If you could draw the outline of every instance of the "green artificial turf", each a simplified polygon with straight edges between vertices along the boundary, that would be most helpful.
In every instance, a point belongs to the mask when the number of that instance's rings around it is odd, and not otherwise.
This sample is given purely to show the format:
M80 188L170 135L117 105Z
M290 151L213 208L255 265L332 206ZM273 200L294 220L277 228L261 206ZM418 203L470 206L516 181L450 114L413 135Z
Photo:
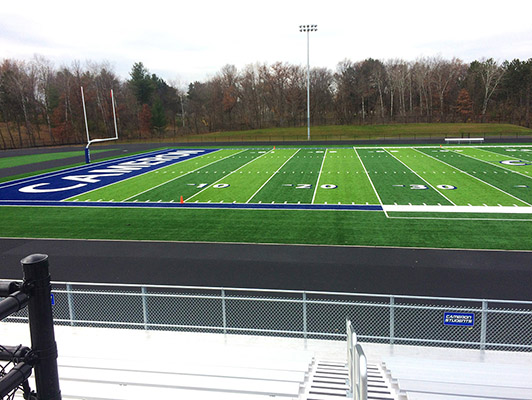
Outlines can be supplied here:
M307 244L415 247L527 250L532 250L532 221L469 220L474 216L467 213L466 220L426 219L402 219L386 218L383 212L341 211L222 210L94 208L16 207L1 207L0 212L2 221L0 236L13 237L137 240L189 241Z
M88 192L68 200L160 202L201 202L205 203L230 202L247 203L332 204L439 205L445 206L460 205L518 206L514 214L476 213L437 212L404 212L405 208L395 208L387 213L376 211L274 210L152 208L32 207L0 207L0 237L25 237L136 240L193 241L417 247L528 250L532 250L532 214L519 214L530 209L526 202L532 202L531 166L526 164L517 166L501 164L501 160L531 159L532 148L451 146L443 149L439 147L337 147L323 148L293 146L288 148L227 148L165 167Z

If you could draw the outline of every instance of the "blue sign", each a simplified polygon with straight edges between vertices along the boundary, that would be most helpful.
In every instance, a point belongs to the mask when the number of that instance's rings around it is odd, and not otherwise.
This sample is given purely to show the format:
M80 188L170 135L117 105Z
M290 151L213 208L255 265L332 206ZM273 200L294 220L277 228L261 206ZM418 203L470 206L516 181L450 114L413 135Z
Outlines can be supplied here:
M53 293L51 293L51 305L55 305L55 297Z
M473 313L468 313L448 312L444 312L444 325L459 326L470 326L470 327L474 326L475 314Z

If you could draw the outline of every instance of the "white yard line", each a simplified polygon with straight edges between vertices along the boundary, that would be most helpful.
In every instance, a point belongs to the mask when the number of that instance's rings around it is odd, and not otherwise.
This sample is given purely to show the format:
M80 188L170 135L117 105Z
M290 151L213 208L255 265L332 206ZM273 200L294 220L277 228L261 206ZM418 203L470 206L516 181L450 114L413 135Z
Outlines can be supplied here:
M313 195L311 202L311 204L314 204L314 201L316 196L320 178L327 153L328 149L326 149L323 157L322 162L320 169L315 186L314 192Z
M440 162L449 166L454 169L471 177L505 194L519 201L520 202L532 207L532 205L517 197L497 187L466 172L445 162L427 154L423 153L418 150L414 148L415 151L417 151L422 154L432 158Z
M183 174L176 177L160 184L138 193L123 200L121 201L123 202L127 201L135 197L162 186L175 180L197 171L203 168L208 166L226 159L235 155L239 154L246 150L242 150L242 151L229 155L220 159L207 164L196 169ZM213 154L216 152L213 152L209 154ZM221 150L216 150L219 151Z
M369 180L372 187L381 206L386 217L389 218L389 217L381 199L377 192L375 187L367 171L365 166L360 157L357 151L355 146L353 146L353 148L361 164L362 165L368 179ZM379 148L382 149L382 148L383 147Z
M295 152L271 175L268 179L246 202L247 203L249 203L254 196L272 179L284 166L287 162L291 160L301 149L299 149Z
M204 188L198 192L191 196L184 200L187 201L191 199L204 191L209 188L231 175L251 163L268 154L274 150L272 149L257 157L252 159L252 160L245 164L241 166L235 170L209 185Z
M384 150L402 164L416 175L425 182L429 186L453 205L456 206L456 204L442 193L439 191L425 179L421 177L418 173L413 170L407 165L388 151L385 147Z

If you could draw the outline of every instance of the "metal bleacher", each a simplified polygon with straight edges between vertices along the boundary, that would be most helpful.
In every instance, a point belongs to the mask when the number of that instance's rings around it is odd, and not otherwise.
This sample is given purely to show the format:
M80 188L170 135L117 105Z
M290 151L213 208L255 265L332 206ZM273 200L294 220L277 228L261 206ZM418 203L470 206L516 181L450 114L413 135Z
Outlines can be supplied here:
M54 329L58 352L57 364L62 399L112 400L163 398L249 400L271 399L330 400L344 398L367 400L486 400L493 399L532 400L532 347L529 340L531 311L516 308L530 303L511 304L514 308L504 309L497 302L481 300L481 307L453 309L477 317L475 329L444 331L448 336L441 334L446 312L452 307L398 303L395 296L384 302L364 302L363 307L352 300L342 302L308 298L308 293L302 293L301 301L277 295L268 297L264 289L256 297L244 297L236 288L230 297L225 288L216 296L217 288L207 288L208 294L201 294L196 287L192 293L184 293L188 288L181 288L175 293L155 288L121 287L119 291L74 289L67 285L65 289L54 289L52 303L56 314ZM363 328L368 316L378 316L378 310L384 310L383 325L389 336L357 336L348 318L345 331L331 317L337 314L337 304L351 306L355 324ZM31 342L26 316L18 315L0 324L0 337L3 343L14 345ZM157 319L155 312L166 305L172 311L164 315L179 314L182 325L176 326L174 321ZM266 299L276 307L256 313L256 308L243 309L241 305ZM196 303L184 303L195 310L198 320L189 321L182 299L194 299ZM198 318L222 310L220 326ZM409 316L438 323L424 326L420 334ZM281 315L292 315L294 324L288 326L274 324ZM512 322L498 325L492 322L507 314L512 316ZM444 340L429 340L426 331L431 332ZM108 314L106 310L122 310L120 315ZM285 308L279 306L297 302L297 307ZM172 298L172 303L161 302L161 298ZM301 331L297 331L299 322L303 322ZM270 316L266 322L261 316Z
M164 398L257 400L286 399L327 400L349 398L347 357L345 341L317 340L241 335L236 335L61 326L55 326L59 354L58 367L63 399L86 399L91 400ZM367 358L368 400L486 400L493 399L532 400L532 353L476 350L362 343ZM29 334L27 324L3 323L0 327L0 337L7 343L29 342Z
M288 338L154 331L57 326L55 330L59 353L58 368L63 399L114 400L157 398L256 400L277 398L286 399L327 400L343 398L354 398L350 394L345 341L303 340ZM375 364L368 364L368 399L397 400L382 368ZM0 337L9 342L29 341L26 324L8 323L0 325Z
M400 393L404 393L409 400L432 400L453 399L457 400L488 399L532 399L532 365L520 365L429 359L425 360L417 358L403 357L390 357L383 361L385 367Z

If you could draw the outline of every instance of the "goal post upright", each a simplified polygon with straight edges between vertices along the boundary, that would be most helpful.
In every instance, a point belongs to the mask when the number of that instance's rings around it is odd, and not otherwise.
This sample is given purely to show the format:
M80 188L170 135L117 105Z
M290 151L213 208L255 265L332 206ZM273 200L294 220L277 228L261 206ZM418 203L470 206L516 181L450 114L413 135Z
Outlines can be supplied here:
M118 139L118 134L117 123L115 102L113 89L111 89L110 93L112 104L113 115L114 123L115 137L96 139L90 139L86 109L83 87L81 85L81 93L83 108L85 124L87 137L87 144L85 148L85 161L87 164L90 163L90 152L89 148L92 143L116 140Z

